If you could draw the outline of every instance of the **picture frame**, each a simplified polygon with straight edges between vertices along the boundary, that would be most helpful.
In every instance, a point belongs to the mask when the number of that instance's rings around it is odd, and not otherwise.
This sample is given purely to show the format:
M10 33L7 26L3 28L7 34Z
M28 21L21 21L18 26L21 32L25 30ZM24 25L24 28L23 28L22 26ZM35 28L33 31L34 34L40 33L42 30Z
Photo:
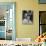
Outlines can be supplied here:
M33 11L29 10L23 10L22 13L22 24L29 25L27 24L32 24L33 22Z

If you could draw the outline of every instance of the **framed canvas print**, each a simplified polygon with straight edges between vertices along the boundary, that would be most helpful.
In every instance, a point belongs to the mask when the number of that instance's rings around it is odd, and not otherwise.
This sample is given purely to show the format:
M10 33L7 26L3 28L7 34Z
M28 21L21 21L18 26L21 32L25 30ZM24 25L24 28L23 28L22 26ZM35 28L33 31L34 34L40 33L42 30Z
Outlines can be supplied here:
M39 4L46 4L46 0L39 0Z
M17 3L13 2L0 2L0 40L15 40L15 9L16 5L15 4Z
M30 10L23 10L22 13L22 23L25 24L32 24L33 22L33 12Z

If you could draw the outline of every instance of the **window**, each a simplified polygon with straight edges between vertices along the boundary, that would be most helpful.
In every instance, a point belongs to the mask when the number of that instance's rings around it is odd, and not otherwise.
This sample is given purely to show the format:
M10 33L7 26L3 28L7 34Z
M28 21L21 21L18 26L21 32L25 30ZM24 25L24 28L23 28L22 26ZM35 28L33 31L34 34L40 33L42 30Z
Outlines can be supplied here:
M8 3L4 2L6 3L0 3L0 40L15 40L15 3L10 2L12 3L10 3L6 2Z
M39 3L42 4L46 4L46 0L39 0Z
M39 35L45 33L46 31L46 11L40 11L39 14Z

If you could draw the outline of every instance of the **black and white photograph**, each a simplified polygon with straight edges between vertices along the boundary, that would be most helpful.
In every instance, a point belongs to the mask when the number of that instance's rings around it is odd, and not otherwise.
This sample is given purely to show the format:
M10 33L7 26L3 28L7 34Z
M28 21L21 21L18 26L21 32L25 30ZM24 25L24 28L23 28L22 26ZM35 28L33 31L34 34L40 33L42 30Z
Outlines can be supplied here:
M22 13L22 23L25 24L32 24L33 22L33 12L30 10L23 10Z

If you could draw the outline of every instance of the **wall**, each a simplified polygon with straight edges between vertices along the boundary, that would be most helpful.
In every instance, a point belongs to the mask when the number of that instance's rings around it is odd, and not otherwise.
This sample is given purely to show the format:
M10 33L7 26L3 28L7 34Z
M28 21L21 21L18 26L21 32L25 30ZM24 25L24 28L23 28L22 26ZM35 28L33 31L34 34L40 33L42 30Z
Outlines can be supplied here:
M38 0L2 0L4 1L0 1L1 2L16 2L16 37L19 38L26 38L24 37L29 38L36 38L38 36L39 32L39 10L46 10L46 5L42 4L44 5L40 4L38 4ZM26 25L22 24L22 10L32 10L33 12L33 24L29 25Z
M36 38L38 36L39 28L39 24L38 26L39 22L38 23L39 19L38 16L39 18L38 13L38 1L36 0L22 0L24 1L20 0L15 3L18 4L17 7L17 17L16 15L17 20L18 20L16 24L17 24L17 32L16 30L17 34L17 37L20 38L26 38L24 37L29 38ZM32 10L33 12L33 24L29 25L26 25L22 24L22 10L25 10L23 9L28 10Z

